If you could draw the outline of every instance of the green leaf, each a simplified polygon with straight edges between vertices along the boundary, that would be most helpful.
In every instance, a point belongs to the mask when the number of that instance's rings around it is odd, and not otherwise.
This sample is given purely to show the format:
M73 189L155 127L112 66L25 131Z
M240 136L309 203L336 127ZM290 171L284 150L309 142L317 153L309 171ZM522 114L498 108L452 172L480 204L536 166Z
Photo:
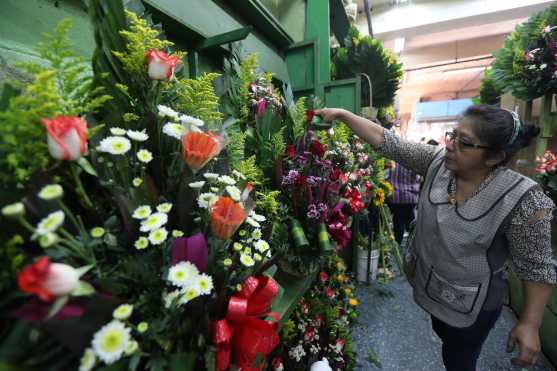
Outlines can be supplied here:
M381 369L382 369L382 364L377 354L373 349L369 348L367 354L367 360L373 364L377 367Z
M68 302L69 296L66 295L57 299L53 304L50 309L47 316L47 320L53 317L61 310L64 305Z
M93 176L98 177L98 175L96 171L88 160L88 159L84 157L80 157L77 161L77 164L87 173Z
M192 352L188 353L181 353L175 354L170 357L170 368L169 366L170 371L191 371L195 370L196 362L196 354Z
M90 284L86 282L82 281L79 281L77 286L76 287L71 293L72 296L86 296L91 295L96 292L95 291L94 287Z
M141 359L141 355L140 354L136 354L130 359L129 363L128 368L129 371L136 371L136 370L139 365Z
M86 265L88 266L83 266L79 268L76 269L77 273L78 273L78 277L82 277L85 274L91 269L93 268L93 265Z

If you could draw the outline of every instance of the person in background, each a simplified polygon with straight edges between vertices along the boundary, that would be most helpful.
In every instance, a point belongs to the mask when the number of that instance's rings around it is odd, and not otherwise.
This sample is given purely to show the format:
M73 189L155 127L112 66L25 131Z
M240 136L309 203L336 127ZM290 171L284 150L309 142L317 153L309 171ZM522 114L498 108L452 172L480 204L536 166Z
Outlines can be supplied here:
M409 231L410 224L414 219L414 210L418 202L418 197L420 185L420 176L413 171L397 163L393 168L388 169L386 173L386 179L393 185L393 193L387 203L393 215L394 233L396 241L400 245L402 241L405 231Z

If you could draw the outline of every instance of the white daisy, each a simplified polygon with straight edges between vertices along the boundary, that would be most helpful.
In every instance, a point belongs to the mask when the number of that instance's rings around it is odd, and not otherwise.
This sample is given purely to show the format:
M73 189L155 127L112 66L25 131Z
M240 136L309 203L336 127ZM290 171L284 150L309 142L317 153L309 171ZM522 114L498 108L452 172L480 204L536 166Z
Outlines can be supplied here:
M147 248L149 244L149 240L145 237L140 237L135 241L134 245L136 249L141 250Z
M134 186L135 187L139 187L143 182L144 181L140 178L134 178L132 181L132 182Z
M53 232L61 226L64 222L65 216L64 212L59 210L49 214L49 215L41 220L37 226L36 233L41 236Z
M96 357L94 352L92 348L87 348L84 353L80 360L80 363L78 371L88 371L92 370L95 365L96 361Z
M126 133L129 138L136 141L141 142L148 140L149 136L145 131L145 130L140 131L128 130Z
M257 214L252 210L249 215L256 221L258 222L262 222L266 221L266 218L262 215Z
M214 193L218 193L219 192L219 188L217 187L212 187L211 186L210 191Z
M226 188L225 188L230 197L235 201L240 201L241 195L241 191L235 186L226 186Z
M150 216L152 211L150 206L146 205L142 205L135 209L133 214L132 215L133 218L136 219L144 219Z
M256 228L260 228L261 227L259 223L251 217L247 217L246 220L247 223Z
M130 150L131 146L131 142L127 138L123 137L114 136L112 137L107 137L102 140L97 148L98 151L103 152L109 153L115 155L119 155L124 154Z
M130 340L130 329L125 326L121 321L114 320L101 328L94 336L92 344L95 352L99 358L107 364L111 364L120 359Z
M225 258L227 259L224 259L223 263L225 267L227 267L231 266L233 262L232 261L230 258Z
M219 176L219 174L213 173L204 173L203 175L206 179L211 180L217 179Z
M259 254L255 253L254 256L254 258L256 262L260 262L262 260L262 256Z
M111 134L117 136L124 136L126 134L126 130L122 128L118 127L111 127L110 130Z
M52 200L57 199L62 197L64 193L63 189L60 185L56 184L51 184L53 185L48 185L43 187L38 194L38 197L44 200Z
M211 206L212 206L212 204L218 200L218 196L216 194L207 192L209 193L203 193L199 195L198 200L198 206L201 208L207 208Z
M191 263L187 261L183 261L169 268L168 279L173 285L181 287L185 287L191 284L199 274L197 267Z
M186 132L183 127L179 124L173 123L166 123L163 127L162 132L167 135L177 139L180 140L182 137Z
M124 352L127 356L131 355L135 352L136 352L138 348L138 344L137 341L133 340L131 340L128 344Z
M253 266L255 263L252 257L248 255L244 254L241 254L240 259L240 261L244 266L249 267Z
M252 252L251 248L247 247L243 250L243 254L250 255L252 254Z
M150 233L148 237L150 243L154 245L158 245L161 244L167 239L168 235L168 231L164 228L160 228L152 231Z
M200 291L195 287L187 287L181 291L181 296L179 300L179 303L183 305L194 299L200 295Z
M144 333L148 330L149 326L147 322L140 322L137 326L137 331L140 333Z
M179 230L173 230L171 234L172 234L172 237L177 238L184 236L184 232L183 232Z
M234 185L236 184L236 180L231 177L227 175L221 175L223 176L219 176L219 179L218 177L219 182L230 185Z
M233 245L234 252L235 251L239 252L239 251L243 250L244 246L242 244L238 242L234 242Z
M262 253L263 253L269 249L270 248L269 243L263 240L259 240L254 243L254 245L255 249Z
M159 212L157 212L152 214L141 222L140 231L143 232L147 232L152 231L161 227L167 223L168 219L168 218L167 214Z
M183 125L187 127L188 126L202 127L204 124L203 120L190 116L186 115L182 115L178 118L182 124Z
M161 117L169 117L171 118L178 119L179 115L178 112L174 111L174 110L167 106L162 105L158 105L157 108L158 108L158 112Z
M201 295L206 295L210 294L214 287L212 277L204 273L197 276L195 287L197 287L200 292Z
M122 320L128 319L131 315L133 311L133 306L129 304L123 304L119 306L113 311L113 316L115 319Z
M171 210L173 205L170 203L162 203L157 206L157 210L160 212L165 213L169 213Z
M143 162L144 163L148 163L153 160L153 156L151 152L145 149L141 149L143 150L138 151L136 155L139 161Z
M251 235L252 237L252 238L256 239L260 239L262 237L262 233L260 229L254 229Z
M195 182L189 183L189 187L195 189L199 189L203 187L205 183L205 181L199 181Z
M39 241L40 246L44 248L50 247L51 246L58 242L59 238L55 233L47 233L47 234L40 236Z
M1 211L4 216L11 217L18 217L23 215L25 211L24 205L20 202L17 202L4 206Z

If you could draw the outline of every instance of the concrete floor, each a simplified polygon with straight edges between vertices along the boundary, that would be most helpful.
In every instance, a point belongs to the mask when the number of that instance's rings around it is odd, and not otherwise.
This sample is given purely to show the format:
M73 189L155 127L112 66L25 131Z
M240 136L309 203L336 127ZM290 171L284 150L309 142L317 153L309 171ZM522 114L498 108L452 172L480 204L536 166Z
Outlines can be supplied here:
M376 285L368 287L364 285L358 286L357 293L360 303L360 316L353 328L353 346L357 356L357 371L444 371L441 356L441 342L431 328L430 316L414 303L410 285L402 278L398 277L383 288L393 293L393 298L378 294ZM511 356L504 350L508 334L516 322L516 318L509 308L505 307L501 316L485 343L478 364L481 371L497 371L522 370L510 365ZM528 369L536 371L551 371L555 370L541 356L535 367ZM373 351L383 368L377 367L371 360L375 358Z

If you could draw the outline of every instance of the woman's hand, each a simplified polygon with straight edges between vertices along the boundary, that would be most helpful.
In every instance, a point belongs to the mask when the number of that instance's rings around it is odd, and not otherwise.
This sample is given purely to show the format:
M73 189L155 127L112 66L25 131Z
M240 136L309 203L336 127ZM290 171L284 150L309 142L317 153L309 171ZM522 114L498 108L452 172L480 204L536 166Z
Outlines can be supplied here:
M512 358L511 362L514 366L527 367L533 366L535 363L541 350L539 335L539 329L537 326L526 323L519 322L510 333L507 343L507 352L511 353L518 342L519 350L519 358Z
M340 118L345 111L344 109L334 108L325 108L321 109L315 110L315 115L321 117L322 121L327 122L332 122L332 121L340 119Z

